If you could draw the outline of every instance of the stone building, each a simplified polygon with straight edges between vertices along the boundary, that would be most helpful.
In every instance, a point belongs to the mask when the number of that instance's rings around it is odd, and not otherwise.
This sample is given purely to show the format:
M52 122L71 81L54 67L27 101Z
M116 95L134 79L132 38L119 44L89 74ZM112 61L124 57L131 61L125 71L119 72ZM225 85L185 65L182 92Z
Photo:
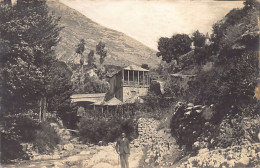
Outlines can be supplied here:
M150 83L149 72L149 70L139 67L135 65L130 65L128 66L123 68L119 71L113 75L109 77L110 89L109 94L115 97L120 100L124 103L134 103L134 102L142 100L140 97L147 95Z

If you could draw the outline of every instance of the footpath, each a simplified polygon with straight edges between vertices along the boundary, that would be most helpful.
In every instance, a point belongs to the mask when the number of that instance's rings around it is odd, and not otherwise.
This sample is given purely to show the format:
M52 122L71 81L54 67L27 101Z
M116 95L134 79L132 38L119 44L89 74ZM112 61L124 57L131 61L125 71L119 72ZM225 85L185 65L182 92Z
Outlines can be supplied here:
M174 160L174 152L177 156L179 151L176 144L174 139L170 135L169 131L163 130L156 131L160 121L150 118L141 118L137 120L138 124L138 131L139 135L138 138L131 142L131 153L129 158L130 168L138 168L161 167L172 167L172 163ZM26 161L22 161L18 163L6 165L2 165L2 167L7 168L15 168L13 167L22 168L87 168L115 168L120 167L120 162L119 157L115 150L115 143L110 143L106 146L90 145L75 143L74 141L73 146L74 147L69 150L73 150L74 155L63 157L53 157L49 159L45 159L33 161L32 160Z

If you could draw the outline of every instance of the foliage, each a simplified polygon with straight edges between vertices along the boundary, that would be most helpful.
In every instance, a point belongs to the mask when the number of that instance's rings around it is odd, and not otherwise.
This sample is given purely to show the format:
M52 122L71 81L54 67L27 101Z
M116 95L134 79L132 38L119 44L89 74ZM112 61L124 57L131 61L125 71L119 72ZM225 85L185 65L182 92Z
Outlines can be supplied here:
M185 146L185 149L189 151L193 149L193 145L198 139L201 142L205 141L206 144L210 141L209 136L210 138L213 130L214 130L215 126L210 123L212 117L207 117L213 115L208 115L214 113L209 107L205 108L202 108L202 106L187 106L187 104L181 104L179 107L178 105L174 114L171 119L170 126L172 135L175 137L177 144L181 147Z
M40 123L40 128L42 129L36 130L35 136L35 140L33 141L34 147L36 147L37 148L39 153L48 153L53 151L53 150L60 141L60 139L55 130L48 124L50 123L42 122L44 123Z
M11 160L18 159L29 159L29 156L23 151L23 147L20 144L20 142L12 137L7 133L5 133L1 131L1 163L7 163L11 161Z
M80 64L83 65L84 65L84 58L83 53L85 50L85 44L86 44L84 39L81 39L79 43L76 48L75 52L80 55L81 55Z
M191 38L194 43L194 46L197 47L203 47L205 44L206 39L205 35L201 33L197 30L198 31L193 32L192 37Z
M237 145L241 144L242 140L243 140L242 137L244 135L244 131L241 124L242 118L237 115L237 116L231 118L230 116L225 116L225 117L222 121L217 130L218 134L214 140L214 144L211 145L225 148L232 145Z
M255 43L260 36L256 33L258 31L257 24L257 17L260 13L255 9L247 10L245 8L238 10L238 9L230 11L226 16L225 19L213 26L213 42L214 42L212 50L218 49L215 64L212 70L198 74L197 79L190 83L189 94L194 95L195 103L206 104L214 103L218 112L219 122L226 113L241 113L241 110L246 107L256 103L254 96L254 90L257 84L256 81L258 74L258 57L257 48L249 44Z
M170 63L172 60L176 60L178 65L179 61L179 57L184 54L191 50L190 48L191 44L191 40L189 36L185 34L177 34L175 35L174 35L170 38L162 37L160 38L158 43L158 47L159 53L158 51L156 55L159 57L162 56L162 60L168 62L166 63Z
M141 67L148 70L150 69L148 65L149 64L142 64Z
M94 54L94 50L91 50L88 55L88 61L87 59L88 65L89 67L93 67L95 62Z
M17 114L13 115L5 116L1 119L1 124L2 122L5 126L4 128L6 133L11 137L16 140L24 142L32 142L34 139L34 132L35 130L41 128L39 127L39 123L36 119L35 121L36 116L33 114L28 115L22 114ZM34 116L34 120L33 118Z
M210 60L210 56L212 55L212 51L211 47L213 46L206 46L208 45L198 48L195 48L194 61L196 64L196 65L200 66L204 64L208 61Z
M81 73L80 70L76 70L78 71L75 71L72 77L72 80L74 93L105 93L109 88L109 84L104 79L100 79L96 74L95 72L94 75L90 76L92 75L89 73ZM92 72L94 72L93 70Z
M14 159L28 159L27 154L23 150L21 143L33 143L35 148L37 148L39 152L43 153L52 151L53 148L58 144L59 140L57 133L54 130L47 122L40 123L36 120L37 116L33 113L29 113L25 114L24 113L18 114L13 115L5 116L1 118L1 123L6 126L1 130L1 143L2 161L7 162Z
M31 0L27 1L20 1L14 7L2 5L0 7L0 40L4 49L2 50L0 60L1 64L1 88L2 104L7 112L20 112L25 111L34 107L40 97L46 96L47 78L54 59L54 46L56 46L59 40L59 32L62 28L58 26L59 19L48 13L48 8L45 1L36 0L34 1Z
M111 142L113 142L120 136L121 132L125 132L127 136L128 138L129 136L130 140L136 138L137 134L136 129L137 129L135 124L132 119L124 120L115 120L117 119L107 120L102 119L98 120L94 120L86 117L80 120L79 127L78 125L80 137L83 141L93 143L97 143L100 141L102 141L106 143Z
M97 46L96 44L96 52L99 56L100 54L100 64L103 64L104 61L106 56L107 56L107 50L105 50L105 43L104 43L100 41L98 44Z
M72 73L68 68L66 64L61 62L55 61L53 65L50 70L48 81L47 85L52 87L48 87L47 93L49 98L47 101L48 105L48 110L49 112L56 111L64 104L71 104L67 101L70 101L70 95L73 93L72 88L71 75Z

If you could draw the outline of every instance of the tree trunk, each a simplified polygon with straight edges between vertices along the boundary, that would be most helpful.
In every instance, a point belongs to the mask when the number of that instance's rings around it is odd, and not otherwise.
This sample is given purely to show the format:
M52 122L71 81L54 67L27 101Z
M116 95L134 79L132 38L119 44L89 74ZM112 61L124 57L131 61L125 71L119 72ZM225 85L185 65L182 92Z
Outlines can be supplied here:
M42 120L42 116L41 118L42 112L42 98L40 98L39 103L39 120L41 123Z
M46 117L47 107L46 96L45 98L44 96L42 105L43 111L42 109L43 117L43 119L42 117L43 121L46 121Z

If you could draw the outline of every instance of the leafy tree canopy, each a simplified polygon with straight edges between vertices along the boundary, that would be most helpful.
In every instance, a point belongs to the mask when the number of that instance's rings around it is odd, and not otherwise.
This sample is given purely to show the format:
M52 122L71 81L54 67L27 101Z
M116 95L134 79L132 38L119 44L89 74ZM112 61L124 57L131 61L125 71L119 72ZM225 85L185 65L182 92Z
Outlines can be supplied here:
M158 43L158 47L159 53L158 51L156 55L159 57L162 56L162 60L168 62L166 63L170 63L172 60L176 60L178 65L179 61L179 57L184 54L190 51L191 41L190 37L186 34L177 34L175 35L174 35L170 38L162 37L160 38Z
M205 35L201 33L197 30L198 31L193 32L192 37L193 43L194 41L194 46L199 47L203 47L205 44L206 39Z

